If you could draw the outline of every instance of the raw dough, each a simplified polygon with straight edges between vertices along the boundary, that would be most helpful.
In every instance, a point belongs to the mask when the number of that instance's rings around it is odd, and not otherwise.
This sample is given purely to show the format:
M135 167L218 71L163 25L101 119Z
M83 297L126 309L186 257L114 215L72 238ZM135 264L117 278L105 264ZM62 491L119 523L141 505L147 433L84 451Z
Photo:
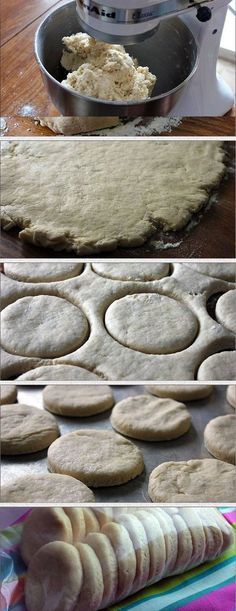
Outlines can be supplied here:
M70 611L74 608L81 590L83 575L80 556L75 547L71 544L59 541L55 541L45 545L33 556L26 576L25 585L25 600L27 611L41 611L47 608L51 611Z
M50 446L48 453L48 463L50 471L71 475L79 479L89 486L99 487L100 486L111 486L123 484L133 479L143 471L144 466L142 454L138 448L131 442L109 430L93 429L81 429L70 433L66 434Z
M190 310L184 305L175 300L168 297L152 293L144 293L125 296L121 299L114 301L106 311L105 320L105 324L108 331L115 339L125 346L149 354L166 354L180 351L192 343L198 331L198 321Z
M214 354L208 357L201 365L198 371L197 379L201 381L207 380L230 381L234 381L236 378L236 351L227 351Z
M47 448L60 434L56 419L50 414L40 409L28 405L18 404L1 405L1 453L4 455L15 455L36 452Z
M54 296L40 295L42 296L24 297L6 307L2 313L2 328L1 335L3 348L14 354L20 354L24 356L33 356L45 358L60 356L81 346L87 338L89 331L87 320L85 316L81 310L65 300ZM17 328L15 328L15 321L17 321Z
M83 269L83 263L42 263L38 262L30 263L24 261L24 264L20 263L4 263L4 271L7 276L16 280L24 282L50 282L62 280L80 275Z
M89 254L99 251L113 250L118 247L130 247L142 245L155 232L159 224L165 231L181 229L196 211L208 200L210 190L218 185L225 171L223 147L219 141L160 142L156 141L55 141L11 142L2 150L2 198L1 215L3 229L8 230L15 226L21 226L20 239L57 250L73 250L78 254ZM196 158L198 162L198 170L196 173Z
M226 293L220 297L216 304L216 317L219 322L229 330L236 334L236 290L231 290Z
M40 125L47 127L54 132L69 136L70 135L76 135L82 133L90 132L101 129L113 127L118 125L120 121L118 117L69 117L59 116L57 117L47 117L39 118Z
M14 385L1 385L0 388L0 404L11 404L16 402L17 398L17 387Z
M72 385L65 386L61 385L49 385L43 391L43 398L44 408L55 414L66 416L82 417L91 416L105 411L111 408L114 404L113 392L109 386L101 385Z
M187 461L166 462L155 468L150 475L148 491L150 497L153 502L172 503L224 503L231 502L235 503L236 499L236 468L228 463L214 459L196 459Z
M116 263L114 267L114 263L93 263L92 266L93 270L101 276L115 280L125 280L135 282L135 281L140 282L152 281L157 280L168 275L169 271L169 263L142 263L142 265L139 263L125 263Z
M197 384L199 385L149 385L145 387L147 391L154 395L159 397L170 398L181 401L190 401L197 400L208 397L212 392L214 387L210 385L203 385Z
M236 267L235 263L217 263L213 262L207 263L192 263L186 262L185 264L189 267L198 272L204 274L214 277L229 281L235 282L236 272Z
M229 385L227 388L226 394L226 398L228 402L232 407L236 408L236 385Z
M61 503L65 501L69 503L90 503L95 501L93 493L86 485L76 479L66 475L54 474L36 474L23 476L1 487L1 502L12 503Z
M28 380L26 381L34 380L53 381L57 380L60 381L71 381L75 380L86 381L94 380L95 381L100 379L98 376L87 370L78 366L63 365L59 365L44 366L38 367L19 376L16 380Z
M221 460L235 465L236 451L236 416L231 414L232 415L227 415L219 416L209 421L204 431L204 442L207 449L214 457Z
M127 398L116 404L112 411L111 420L112 426L120 433L136 439L151 441L156 441L176 439L188 431L191 425L191 417L186 407L181 403L176 402L171 399L159 399L153 398L147 395L139 395Z
M156 77L150 72L148 68L139 66L137 60L132 58L125 50L124 46L118 45L108 44L93 38L85 33L80 32L63 38L64 49L61 61L62 66L69 72L66 79L62 81L62 85L73 89L86 96L114 101L121 100L129 101L149 98L156 81Z

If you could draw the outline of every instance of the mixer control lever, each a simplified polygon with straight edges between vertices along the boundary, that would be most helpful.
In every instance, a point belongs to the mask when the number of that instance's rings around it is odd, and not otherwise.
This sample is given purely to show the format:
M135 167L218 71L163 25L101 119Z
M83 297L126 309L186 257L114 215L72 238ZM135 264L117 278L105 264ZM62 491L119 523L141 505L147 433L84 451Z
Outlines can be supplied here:
M197 19L201 22L206 22L210 20L212 15L212 12L210 8L205 6L199 6L197 10Z

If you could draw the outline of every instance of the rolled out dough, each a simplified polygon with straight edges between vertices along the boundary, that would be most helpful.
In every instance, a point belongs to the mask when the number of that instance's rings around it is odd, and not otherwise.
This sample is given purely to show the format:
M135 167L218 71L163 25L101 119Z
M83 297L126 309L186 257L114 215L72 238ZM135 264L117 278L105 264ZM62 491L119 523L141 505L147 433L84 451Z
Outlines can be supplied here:
M225 170L222 143L203 141L170 142L148 141L55 141L9 142L2 151L2 197L1 216L3 229L8 230L15 226L21 227L19 237L24 241L58 250L72 250L79 254L88 254L100 251L114 250L118 247L132 247L142 245L160 226L166 231L179 229L185 226L193 214L208 200L210 191L219 184ZM196 173L196 159L198 165Z

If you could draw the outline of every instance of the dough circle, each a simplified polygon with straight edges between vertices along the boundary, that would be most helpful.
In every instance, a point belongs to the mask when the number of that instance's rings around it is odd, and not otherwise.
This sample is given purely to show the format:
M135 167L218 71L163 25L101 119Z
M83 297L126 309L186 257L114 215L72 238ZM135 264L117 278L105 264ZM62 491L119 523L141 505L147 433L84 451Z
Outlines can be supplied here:
M142 263L142 265L139 263L132 263L116 263L114 266L114 263L93 263L92 267L95 272L100 275L106 278L116 280L133 281L131 282L140 281L145 282L158 280L168 275L169 273L169 263Z
M35 473L34 475L28 475L20 477L8 484L2 485L1 492L1 502L12 503L64 503L65 499L69 503L91 503L95 501L94 493L83 483L67 475L48 473L39 474Z
M89 486L99 487L102 486L111 486L123 484L133 479L143 471L144 466L142 454L138 448L131 442L110 430L92 429L81 429L65 435L53 443L48 450L48 464L50 471L70 475L80 480Z
M225 327L232 332L236 334L236 290L231 290L221 296L217 302L216 307L216 317L218 321Z
M158 399L145 395L137 395L123 400L115 405L112 411L111 420L112 426L120 433L136 439L151 441L158 441L176 439L188 431L191 425L191 418L186 406L171 399Z
M149 385L145 387L147 391L156 396L165 398L169 398L181 401L188 401L197 400L208 397L212 392L214 387L210 385L175 385L170 385L166 384L162 385L155 384L153 385Z
M194 340L196 336L198 328L198 321L189 309L184 305L171 298L154 293L143 293L128 295L113 302L108 308L105 315L105 324L108 331L113 338L123 345L134 350L149 354L168 354L180 351L190 345Z
M150 474L148 492L150 497L153 502L172 503L198 503L213 502L215 503L236 502L236 469L234 466L222 461L214 459L195 459L187 461L172 461L163 463L155 468Z
M78 366L66 365L50 365L48 366L41 366L27 372L19 376L16 380L33 380L54 381L58 380L59 381L92 381L92 380L96 381L101 379L97 375L85 369Z
M212 355L207 358L200 366L198 372L197 379L201 381L207 380L226 381L224 380L234 381L236 377L236 351L224 351Z
M216 263L212 262L208 263L188 263L188 262L184 264L202 274L228 281L234 282L235 280L236 268L235 263Z
M89 327L86 317L81 310L62 298L44 295L30 297L24 297L9 305L2 311L2 342L3 348L12 354L17 354L22 356L26 356L46 358L51 358L64 355L80 347L88 337Z
M80 275L83 269L83 263L44 263L38 262L30 263L24 262L24 266L22 263L5 263L4 268L6 276L19 281L26 282L51 282L65 280Z
M209 190L218 185L225 171L224 158L225 154L221 142L192 141L180 142L103 140L94 141L93 145L84 139L79 141L55 141L9 142L2 151L2 198L1 215L3 229L8 230L15 226L20 227L20 238L24 241L58 250L74 251L81 256L101 251L110 251L120 247L138 247L156 232L157 224L166 231L179 229L187 224L194 212L200 209L209 199ZM196 158L198 162L198 170L196 174ZM65 175L71 179L65 181Z
M16 402L17 398L17 387L14 385L1 385L0 388L0 404L11 404Z
M232 384L234 385L229 385L227 388L226 394L226 398L228 402L232 407L236 408L236 385Z
M46 448L61 434L55 418L50 414L40 409L28 405L18 404L1 405L1 453L4 455L13 455L37 452Z
M43 389L43 400L44 408L55 414L66 416L82 417L91 416L105 411L111 408L114 404L113 392L109 386L101 385L50 385Z
M204 430L204 442L207 449L215 458L235 465L236 449L236 416L232 414L228 415L219 416L209 421Z

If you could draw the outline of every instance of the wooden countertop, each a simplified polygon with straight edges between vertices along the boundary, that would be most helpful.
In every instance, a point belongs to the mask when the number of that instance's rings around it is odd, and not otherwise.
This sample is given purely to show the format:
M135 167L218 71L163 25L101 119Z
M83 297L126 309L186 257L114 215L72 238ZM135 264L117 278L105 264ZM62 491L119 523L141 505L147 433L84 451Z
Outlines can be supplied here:
M191 223L191 227L177 232L165 235L160 230L151 241L138 248L122 249L98 255L93 255L91 259L100 258L104 259L115 258L166 258L170 259L181 258L235 258L235 216L234 193L234 174L233 170L234 160L234 143L228 141L225 145L227 152L227 162L229 166L229 171L226 178L222 180L221 184L216 194L216 201L195 215ZM74 258L75 254L64 251L58 252L51 249L38 247L24 243L18 238L18 230L14 229L9 232L2 231L0 255L3 258ZM160 248L159 240L168 244L173 243L170 247Z
M9 118L8 136L15 135L52 135L50 131L45 128L38 128L30 121L23 117L48 116L54 116L58 114L55 108L50 101L42 81L41 75L34 56L33 44L35 31L44 17L51 11L53 7L62 5L65 0L56 1L51 0L9 0L2 5L1 14L2 19L1 56L2 89L1 98L1 115ZM204 119L198 118L185 120L179 128L173 131L171 135L187 136L196 135L220 135L225 136L234 135L235 125L232 113L222 118L208 118Z

